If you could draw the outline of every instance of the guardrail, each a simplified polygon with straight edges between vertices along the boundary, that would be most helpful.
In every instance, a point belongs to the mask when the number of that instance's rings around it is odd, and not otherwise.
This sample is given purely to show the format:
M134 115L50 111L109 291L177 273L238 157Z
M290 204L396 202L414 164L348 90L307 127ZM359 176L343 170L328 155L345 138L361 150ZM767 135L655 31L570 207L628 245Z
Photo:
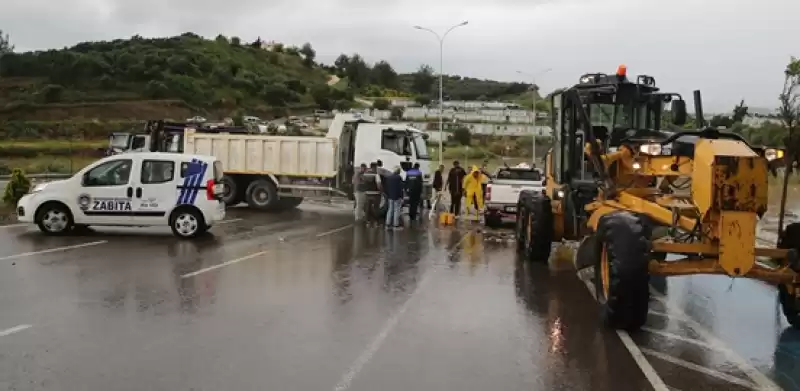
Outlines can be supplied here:
M60 179L64 179L72 177L75 174L51 173L41 173L39 174L25 174L26 177L30 179L41 180L47 180L51 179L55 180ZM11 175L0 175L0 181L7 181L11 179Z

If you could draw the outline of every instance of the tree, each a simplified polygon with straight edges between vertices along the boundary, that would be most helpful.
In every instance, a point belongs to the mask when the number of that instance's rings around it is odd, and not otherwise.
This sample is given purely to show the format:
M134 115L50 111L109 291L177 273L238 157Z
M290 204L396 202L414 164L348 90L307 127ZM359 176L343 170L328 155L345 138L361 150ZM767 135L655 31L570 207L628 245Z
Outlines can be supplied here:
M430 97L426 96L418 96L414 99L416 103L422 106L426 106L430 104L432 102L431 101Z
M7 34L4 35L2 30L0 30L0 57L5 54L13 52L14 48L15 47L11 44L9 35Z
M301 47L300 52L304 58L304 64L309 67L313 66L316 54L316 51L312 47L310 43L307 42Z
M373 108L379 110L387 110L389 109L391 104L389 100L385 99L376 99L373 103Z
M390 117L390 119L396 121L401 121L403 118L404 112L404 108L399 106L395 106L391 108Z
M259 49L261 48L263 43L260 37L260 35L254 42L249 45L254 48Z
M383 60L378 62L372 67L371 78L372 83L388 88L397 88L398 84L398 75L389 63Z
M779 213L779 227L778 238L782 237L784 228L783 226L789 177L794 164L798 159L798 152L800 152L800 143L796 133L800 120L800 59L792 57L784 72L785 81L782 92L779 96L780 106L778 110L779 114L787 133L787 136L784 141L787 150L786 165L784 173L781 202Z
M215 39L216 42L222 44L227 44L229 43L228 38L221 34L219 34Z
M433 68L428 65L422 65L418 70L413 76L412 91L422 95L427 95L431 92L435 78L433 72Z
M345 70L345 74L349 80L350 84L360 88L367 84L370 73L370 68L359 54L354 54L349 59L349 61Z
M733 114L731 118L733 123L739 123L743 122L744 118L748 116L748 108L745 104L744 100L741 100L740 104L734 107Z
M334 62L334 66L338 72L338 76L343 77L346 75L346 71L348 67L350 62L350 57L345 54L340 54Z
M15 207L18 202L23 196L29 192L31 185L30 181L21 169L15 168L12 172L11 177L4 190L3 199L7 206Z
M233 38L232 36L230 42L232 46L236 46L237 47L241 45L241 41L239 37L234 36Z
M467 128L462 126L458 128L453 132L453 139L457 142L462 145L470 145L472 136L470 130Z

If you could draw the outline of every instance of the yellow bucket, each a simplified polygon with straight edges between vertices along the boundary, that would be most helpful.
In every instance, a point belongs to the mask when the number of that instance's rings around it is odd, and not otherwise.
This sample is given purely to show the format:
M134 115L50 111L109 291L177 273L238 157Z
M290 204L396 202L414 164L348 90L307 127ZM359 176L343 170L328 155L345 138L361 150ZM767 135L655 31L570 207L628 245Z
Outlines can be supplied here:
M439 221L441 225L453 225L455 220L455 215L451 213L445 212L444 212L439 215Z

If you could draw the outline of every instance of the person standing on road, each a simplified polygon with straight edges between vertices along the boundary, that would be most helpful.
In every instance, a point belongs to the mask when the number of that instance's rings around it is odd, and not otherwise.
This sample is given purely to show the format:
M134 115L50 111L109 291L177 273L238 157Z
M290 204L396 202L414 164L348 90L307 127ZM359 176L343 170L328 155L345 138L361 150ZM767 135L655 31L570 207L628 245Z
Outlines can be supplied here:
M466 195L467 214L472 208L470 207L474 206L476 214L479 217L483 207L483 191L481 186L484 175L477 166L473 166L472 171L464 179L463 185Z
M481 186L484 198L486 195L486 193L488 185L490 179L490 175L488 169L488 160L484 160L483 164L480 169L481 173L483 174L482 177Z
M366 164L362 163L358 171L353 174L352 181L355 199L355 218L356 222L360 222L364 220L366 209L366 198L364 178L367 168Z
M382 191L381 187L382 183L377 171L377 163L374 162L370 163L370 167L364 175L363 180L366 198L366 217L368 225L377 225L380 221L380 207L382 196Z
M443 178L443 174L445 167L444 165L440 165L438 169L435 171L432 184L433 192L431 196L431 201L429 201L430 204L434 204L430 207L432 208L436 207L438 210L438 205L441 200L441 194L440 194L443 189L443 184L444 180Z
M398 230L402 229L400 222L400 215L402 207L404 191L404 187L403 180L400 174L401 168L398 166L391 175L386 178L384 187L386 191L387 195L388 209L385 222L387 230L394 229Z
M466 173L463 168L461 168L458 161L454 161L453 166L449 171L446 184L445 185L451 196L451 201L450 212L457 216L460 214L461 206L461 199L463 195L463 189L462 184Z
M423 175L420 169L420 163L415 163L412 169L408 170L406 173L406 190L409 197L409 216L410 222L415 222L418 214L421 208L421 199L423 187Z

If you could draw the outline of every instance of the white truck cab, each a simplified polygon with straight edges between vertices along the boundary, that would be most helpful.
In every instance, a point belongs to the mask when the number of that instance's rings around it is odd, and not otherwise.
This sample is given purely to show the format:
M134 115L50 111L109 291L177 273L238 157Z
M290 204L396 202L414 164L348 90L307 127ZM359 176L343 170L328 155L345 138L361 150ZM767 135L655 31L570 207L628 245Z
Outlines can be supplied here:
M497 225L516 220L519 194L523 191L544 191L543 173L540 169L532 167L524 163L515 166L500 168L487 186L486 195L485 221L487 225Z
M17 203L18 221L37 224L42 232L52 235L64 234L72 230L93 226L170 226L175 235L182 238L190 238L198 236L225 217L225 206L221 199L223 187L219 182L222 177L222 165L214 156L153 152L134 152L106 157L84 168L69 179L40 184L36 186Z

